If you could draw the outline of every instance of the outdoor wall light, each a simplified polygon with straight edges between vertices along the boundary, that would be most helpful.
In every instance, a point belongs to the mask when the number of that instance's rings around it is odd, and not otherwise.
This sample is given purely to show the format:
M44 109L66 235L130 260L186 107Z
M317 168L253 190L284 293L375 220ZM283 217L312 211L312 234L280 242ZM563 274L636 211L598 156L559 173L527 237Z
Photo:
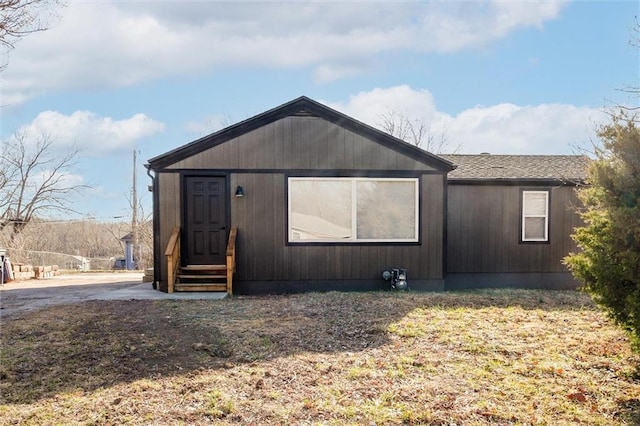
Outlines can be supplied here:
M244 191L242 186L237 186L235 193L235 197L240 198L240 197L244 197Z

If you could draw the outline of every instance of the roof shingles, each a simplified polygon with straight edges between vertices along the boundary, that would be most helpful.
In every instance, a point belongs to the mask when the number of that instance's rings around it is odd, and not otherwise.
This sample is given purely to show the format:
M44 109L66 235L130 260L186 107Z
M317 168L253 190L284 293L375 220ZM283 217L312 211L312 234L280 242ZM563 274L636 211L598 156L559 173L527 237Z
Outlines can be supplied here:
M454 154L440 154L441 157L455 164L457 168L447 174L450 180L462 179L503 179L507 180L530 179L544 179L574 182L584 182L587 176L587 167L589 160L588 156L572 155L498 155L484 154L476 155Z
M587 165L590 158L583 155L499 155L483 154L477 155L455 154L441 154L440 156L458 166L457 168L449 173L449 179L507 179L511 180L524 179L548 179L575 182L583 182L587 176Z

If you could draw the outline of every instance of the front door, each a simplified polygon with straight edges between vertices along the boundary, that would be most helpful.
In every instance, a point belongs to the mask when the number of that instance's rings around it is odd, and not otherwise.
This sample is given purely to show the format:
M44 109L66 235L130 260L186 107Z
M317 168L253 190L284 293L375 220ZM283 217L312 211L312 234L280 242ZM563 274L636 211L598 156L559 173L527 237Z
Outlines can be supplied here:
M211 264L220 265L225 264L227 226L226 219L226 179L222 177L200 176L185 176L185 193L186 199L184 221L185 232L183 236L184 240L183 264L190 265L207 265Z

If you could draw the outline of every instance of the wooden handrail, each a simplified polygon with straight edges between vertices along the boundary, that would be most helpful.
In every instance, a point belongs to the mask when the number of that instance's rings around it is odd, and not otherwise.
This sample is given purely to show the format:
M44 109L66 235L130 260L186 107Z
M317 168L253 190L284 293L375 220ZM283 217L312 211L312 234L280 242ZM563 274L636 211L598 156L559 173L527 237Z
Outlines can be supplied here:
M174 227L168 243L165 255L167 259L168 281L168 293L173 293L174 289L174 285L176 280L177 272L180 266L180 227Z
M236 245L237 227L231 227L226 252L227 283L227 292L229 296L233 296L232 284L234 271L235 273L236 261L235 247Z
M173 293L178 271L180 267L180 227L175 227L172 232L165 253L167 260L167 264L168 278L167 276L168 285L167 289L168 293ZM236 267L236 245L237 227L232 227L229 236L226 252L227 291L229 296L233 295L232 285L233 281L233 277Z

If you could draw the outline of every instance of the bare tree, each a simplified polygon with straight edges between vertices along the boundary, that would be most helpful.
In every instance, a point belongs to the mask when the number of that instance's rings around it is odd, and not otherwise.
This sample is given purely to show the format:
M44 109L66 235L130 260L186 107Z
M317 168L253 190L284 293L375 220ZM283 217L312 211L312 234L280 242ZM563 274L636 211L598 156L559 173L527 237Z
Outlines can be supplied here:
M633 101L633 99L640 98L640 86L636 84L626 84L621 88L617 89L618 92L627 93L629 97L626 103L612 101L613 108L606 109L604 112L610 116L613 119L618 116L621 110L630 112L628 120L636 123L640 123L640 118L637 113L640 109L638 103ZM630 29L629 44L635 50L639 50L640 46L640 20L636 15L636 21L634 26Z
M87 186L75 183L68 179L69 174L76 162L78 150L74 148L61 155L53 149L53 139L44 133L33 141L29 140L26 133L16 133L10 140L4 141L0 158L0 169L4 171L4 180L0 189L0 232L9 226L11 230L10 240L14 239L38 213L51 212L75 212L72 208L68 206L69 195Z
M635 25L631 30L631 32L629 44L634 48L639 49L640 47L640 21L637 15ZM631 92L637 95L640 94L640 86L635 85L631 87Z
M27 35L32 33L46 30L47 28L45 21L42 16L45 11L52 10L55 6L60 4L60 0L0 0L0 44L3 54L14 48L16 42ZM5 59L0 65L0 72L6 67Z
M0 234L0 246L10 249L12 260L17 263L36 264L41 261L41 253L51 253L64 254L87 257L98 261L91 266L99 268L112 267L113 263L100 263L105 259L122 257L124 253L124 244L120 239L130 231L130 222L98 222L93 219L71 221L34 218L25 229L10 242L7 234ZM146 265L152 265L153 254L152 247L152 220L145 220L139 222L140 244L140 263L142 268Z
M393 136L406 142L410 143L427 151L435 153L443 153L448 146L449 142L445 132L441 133L437 137L432 131L431 126L421 119L411 119L407 114L399 112L396 110L390 110L382 116L380 125L383 130ZM456 152L461 147L457 146L454 150L448 150L448 152Z

